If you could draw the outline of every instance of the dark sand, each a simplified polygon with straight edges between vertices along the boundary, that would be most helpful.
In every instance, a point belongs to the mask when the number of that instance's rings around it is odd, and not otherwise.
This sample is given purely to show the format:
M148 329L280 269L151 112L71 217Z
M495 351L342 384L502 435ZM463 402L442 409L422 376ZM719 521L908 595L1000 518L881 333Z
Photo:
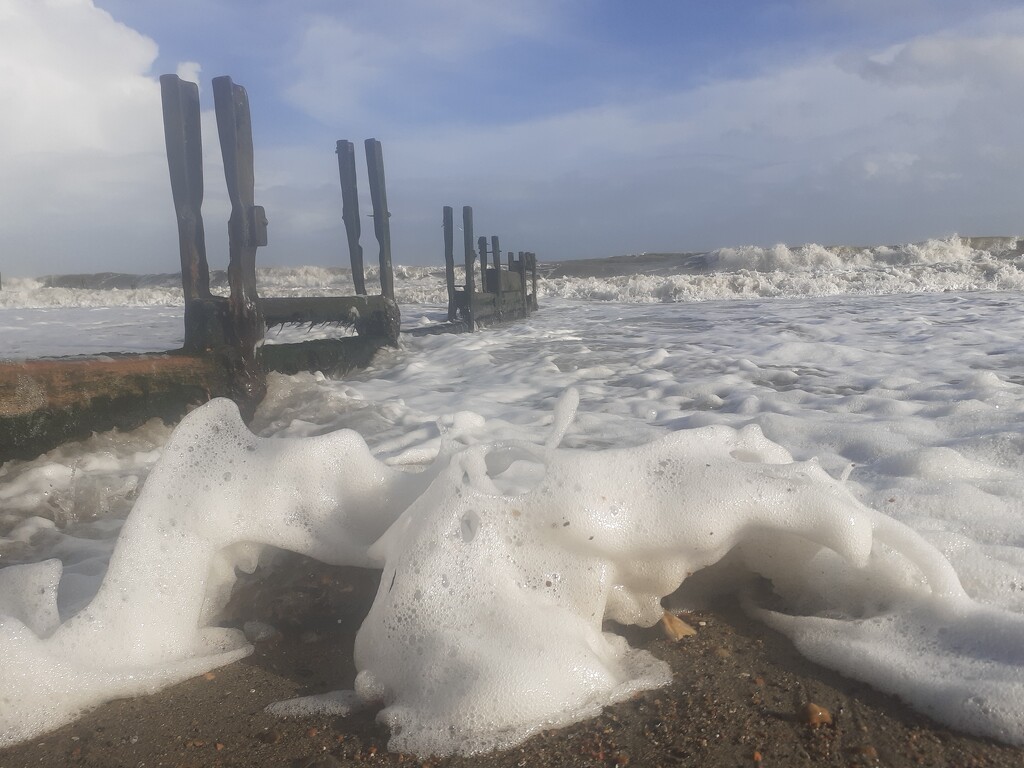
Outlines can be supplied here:
M956 733L930 722L897 700L804 660L784 638L743 617L734 605L686 617L699 629L697 636L673 643L658 630L623 630L631 642L670 662L674 673L673 685L606 709L600 717L557 731L545 732L509 751L467 758L425 759L387 752L387 730L375 723L373 711L350 717L277 718L264 713L265 705L284 698L352 686L354 671L351 656L354 634L374 595L378 572L329 567L292 557L268 577L246 577L237 588L229 613L236 622L259 618L282 630L276 639L260 642L254 654L245 660L151 696L112 702L52 733L0 752L0 768L86 766L145 768L198 766L434 766L467 767L581 766L1024 766L1024 751ZM808 701L829 710L832 724L809 725L801 712Z

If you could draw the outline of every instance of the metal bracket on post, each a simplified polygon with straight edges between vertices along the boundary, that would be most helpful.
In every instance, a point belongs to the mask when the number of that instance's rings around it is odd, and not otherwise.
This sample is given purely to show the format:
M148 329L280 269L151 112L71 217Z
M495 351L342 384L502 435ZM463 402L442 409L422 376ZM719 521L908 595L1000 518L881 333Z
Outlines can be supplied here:
M368 171L368 177L373 213L375 234L379 245L380 278L382 294L386 299L394 301L394 279L391 258L390 223L390 213L388 209L381 143L377 139L365 139L365 147Z
M258 302L255 265L257 247L266 244L267 222L264 209L254 204L254 158L249 101L244 87L233 83L230 77L222 76L213 79L213 87L219 136L229 197L232 207L229 222L229 256L228 277L230 289L229 312L233 342L240 355L240 368L237 379L241 401L255 405L262 396L266 385L256 363L256 347L263 337L264 330Z

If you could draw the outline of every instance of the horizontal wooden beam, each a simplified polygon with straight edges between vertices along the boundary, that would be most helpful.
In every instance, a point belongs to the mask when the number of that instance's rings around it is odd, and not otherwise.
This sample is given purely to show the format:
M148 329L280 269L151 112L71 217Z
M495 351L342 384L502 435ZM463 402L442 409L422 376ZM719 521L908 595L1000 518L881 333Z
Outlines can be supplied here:
M134 429L155 416L174 423L191 407L217 396L232 396L231 366L213 355L162 354L118 355L0 362L0 432L5 438L0 444L0 462L15 458L32 458L64 442L88 437L94 432L112 429Z

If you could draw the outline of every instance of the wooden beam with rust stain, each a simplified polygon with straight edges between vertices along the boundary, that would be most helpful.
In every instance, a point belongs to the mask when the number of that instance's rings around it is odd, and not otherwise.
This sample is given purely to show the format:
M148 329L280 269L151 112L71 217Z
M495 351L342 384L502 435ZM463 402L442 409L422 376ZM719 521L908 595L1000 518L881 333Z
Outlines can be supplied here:
M232 395L231 367L214 355L156 354L62 358L0 362L0 433L6 437L0 444L0 462L16 458L28 459L67 441L86 438L94 432L117 428L126 430L135 428L156 416L172 424L192 407L217 396Z

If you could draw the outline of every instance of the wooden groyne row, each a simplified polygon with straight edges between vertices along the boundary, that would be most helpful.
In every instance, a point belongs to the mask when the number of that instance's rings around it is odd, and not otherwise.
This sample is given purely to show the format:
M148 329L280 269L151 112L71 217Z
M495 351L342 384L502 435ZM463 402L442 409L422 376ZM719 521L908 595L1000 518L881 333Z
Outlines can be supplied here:
M0 461L31 457L67 441L112 428L131 429L156 416L174 422L190 408L213 397L226 396L236 400L245 416L250 416L266 392L266 372L294 373L306 370L339 374L368 365L379 348L398 345L401 317L395 294L388 206L381 143L374 138L364 141L374 230L379 250L380 293L367 293L361 239L354 144L346 139L337 142L343 211L355 296L260 298L255 262L258 248L267 244L268 220L264 208L255 204L254 153L248 95L228 77L213 78L213 90L219 139L231 209L229 224L228 296L212 294L202 211L204 186L198 85L169 74L160 77L167 158L178 229L184 308L183 348L155 354L114 354L0 362ZM418 334L469 331L484 324L523 318L536 308L536 259L533 253L508 254L507 266L502 264L498 237L481 238L473 245L473 208L463 208L465 284L455 284L453 209L442 210L449 321L417 330ZM331 324L354 328L357 334L290 344L262 344L267 327L284 324Z

